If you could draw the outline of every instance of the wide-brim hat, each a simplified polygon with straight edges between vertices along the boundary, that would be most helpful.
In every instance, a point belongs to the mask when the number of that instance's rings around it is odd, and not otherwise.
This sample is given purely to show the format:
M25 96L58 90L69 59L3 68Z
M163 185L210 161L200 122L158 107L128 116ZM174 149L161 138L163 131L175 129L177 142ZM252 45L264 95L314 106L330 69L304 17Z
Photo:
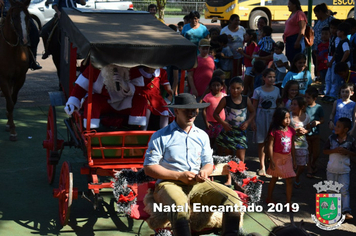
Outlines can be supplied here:
M195 96L191 95L193 94L186 93L182 93L177 96L176 96L174 100L174 104L166 105L165 107L181 109L197 109L209 107L210 103L198 103L196 100Z

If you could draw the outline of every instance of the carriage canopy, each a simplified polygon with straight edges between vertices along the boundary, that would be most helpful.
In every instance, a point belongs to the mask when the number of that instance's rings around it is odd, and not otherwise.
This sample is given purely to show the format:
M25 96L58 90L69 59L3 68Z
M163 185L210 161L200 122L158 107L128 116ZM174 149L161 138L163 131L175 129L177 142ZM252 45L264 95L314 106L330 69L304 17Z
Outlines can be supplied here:
M109 64L113 63L127 67L132 67L140 65L156 68L170 65L174 65L181 69L190 69L195 65L197 49L195 45L188 40L182 37L148 13L131 11L100 11L84 10L65 8L61 16L61 29L73 44L77 49L78 54L83 58L90 58L92 65L99 69Z

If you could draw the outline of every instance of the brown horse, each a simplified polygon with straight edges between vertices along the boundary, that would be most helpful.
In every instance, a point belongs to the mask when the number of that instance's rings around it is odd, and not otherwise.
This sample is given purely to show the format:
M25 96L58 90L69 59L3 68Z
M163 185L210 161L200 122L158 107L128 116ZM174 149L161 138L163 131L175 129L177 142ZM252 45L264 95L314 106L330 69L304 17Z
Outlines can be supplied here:
M29 31L30 23L29 25L30 16L27 8L31 0L26 0L22 2L10 0L11 6L8 11L5 19L1 19L0 30L0 86L3 94L6 100L7 118L8 120L6 126L7 131L10 131L10 141L17 141L17 135L13 118L14 107L17 101L18 92L24 84L29 64L29 53L27 44L29 43Z

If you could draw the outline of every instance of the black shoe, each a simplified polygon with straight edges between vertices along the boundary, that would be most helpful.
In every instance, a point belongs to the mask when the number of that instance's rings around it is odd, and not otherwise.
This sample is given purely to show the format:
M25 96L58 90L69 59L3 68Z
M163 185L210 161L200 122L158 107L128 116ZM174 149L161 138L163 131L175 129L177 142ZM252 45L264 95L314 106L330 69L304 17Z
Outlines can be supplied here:
M33 62L31 63L29 68L32 70L37 70L42 69L42 66L39 66L41 65L37 62Z
M49 56L50 55L46 52L44 52L42 56L43 61L44 60L48 58Z

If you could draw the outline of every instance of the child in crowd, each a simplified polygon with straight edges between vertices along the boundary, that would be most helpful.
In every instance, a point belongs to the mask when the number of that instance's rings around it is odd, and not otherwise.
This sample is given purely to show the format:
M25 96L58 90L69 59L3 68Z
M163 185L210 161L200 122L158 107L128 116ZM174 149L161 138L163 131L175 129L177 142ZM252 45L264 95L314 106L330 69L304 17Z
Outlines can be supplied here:
M352 84L346 83L341 86L340 91L340 99L338 99L334 102L331 114L330 115L330 119L328 124L330 129L333 130L335 126L338 119L342 117L346 117L352 121L352 128L350 132L352 133L355 127L355 124L354 126L356 112L355 105L356 103L349 98L354 94L354 87Z
M257 59L262 60L264 60L267 65L272 59L273 61L273 55L274 47L275 43L271 36L272 32L273 31L271 27L267 26L264 26L262 29L262 37L260 41L258 42L258 46L259 50L257 52L255 51L256 56L257 54Z
M215 68L214 59L208 54L209 52L210 44L209 40L205 39L201 39L199 43L199 51L200 53L197 58L197 67L192 69L188 71L188 83L190 87L190 92L197 97L197 98L199 102L200 98L204 93L204 92L207 88L212 77L213 72Z
M183 21L179 21L181 22L178 22L177 27L180 34L182 34L183 26L184 26L184 22Z
M227 87L226 82L229 82L229 80L227 81L225 80L226 76L225 78L225 72L223 70L219 69L218 69L213 72L212 78L217 77L218 77L222 80L223 84L223 87L221 92L227 94ZM202 99L198 102L203 102L203 98L208 94L212 91L211 90L210 86L208 86L201 98Z
M264 61L260 60L255 60L253 64L252 73L254 76L254 89L258 88L258 87L262 86L263 82L262 76L262 72L266 69L266 65Z
M203 110L203 119L206 125L206 131L210 138L210 142L211 148L213 148L215 143L215 140L223 128L222 124L219 123L214 119L213 114L221 99L226 96L226 95L227 94L222 92L223 86L223 82L220 77L213 77L209 84L210 92L210 93L206 95L203 99L203 102L208 103L210 103L210 106L209 106ZM223 120L225 120L225 113L223 109L219 114L219 116Z
M290 70L286 75L284 79L281 87L284 88L286 84L289 80L294 80L298 81L299 85L299 93L304 95L306 90L308 87L312 82L311 74L310 73L306 66L306 57L303 53L300 53L296 54L291 65L291 69Z
M330 31L329 27L324 27L321 32L321 42L317 47L317 61L316 66L317 64L317 70L319 73L319 80L324 86L325 82L325 79L328 67L327 68L328 56L329 41L330 35Z
M355 71L351 71L347 63L343 62L336 63L334 73L339 75L342 79L344 84L345 83L351 83L354 87L355 89L356 81L356 73ZM351 100L356 101L356 99L354 95L352 97L351 95Z
M168 27L170 28L175 32L177 32L177 26L173 24L169 24Z
M328 68L327 73L325 79L325 95L322 99L323 102L332 102L336 100L338 90L337 89L332 87L332 84L334 80L334 68L336 64L333 59L334 59L334 55L336 50L336 44L337 46L340 41L340 39L341 38L337 37L337 29L338 25L343 21L336 19L334 19L329 22L330 36L328 54L328 59L327 66Z
M334 128L334 134L330 135L328 139L325 144L323 153L326 155L329 155L329 160L327 166L327 180L331 181L335 181L343 185L341 189L341 195L342 213L346 215L346 219L353 219L353 216L351 215L350 200L349 190L350 178L350 159L355 158L356 154L356 145L354 137L349 133L352 125L350 119L343 117L338 119Z
M347 37L349 30L351 27L349 24L344 22L339 25L337 29L337 35L339 39L340 37L340 41L336 46L335 54L331 60L331 62L335 61L335 65L340 62L346 62L350 67L350 45L349 41ZM340 87L342 83L342 79L336 74L332 71L334 73L332 83L332 91L339 91ZM331 92L331 96L336 99L337 97L337 93L333 94Z
M355 52L356 48L356 19L354 18L347 18L344 22L348 23L351 27L349 33L350 33L347 37L349 40L350 38L350 67L352 70L356 70L356 54L355 56L356 50Z
M243 80L239 77L235 77L231 80L229 88L230 95L223 97L214 112L213 116L218 123L222 124L223 128L224 128L216 140L218 145L225 149L225 155L236 155L240 160L244 162L245 158L245 152L248 146L247 139L246 130L251 122L255 117L255 110L249 97L247 97L242 95L243 87ZM220 115L223 110L225 110L226 118L224 121ZM218 153L218 155L222 155L222 153Z
M290 110L290 106L293 98L294 98L299 95L299 85L298 81L294 80L291 80L287 82L283 90L281 100L281 107L284 107Z
M284 47L284 43L280 41L279 41L275 43L273 58L274 65L276 69L276 83L282 83L285 76L287 72L287 69L289 69L288 59L287 58L283 53Z
M220 58L220 67L225 73L226 79L230 79L232 77L230 77L233 65L233 54L229 46L228 45L228 37L226 34L222 34L217 37L217 40L220 45L221 49Z
M190 15L188 14L184 16L183 19L184 25L188 24L189 22L190 24Z
M258 143L258 152L260 163L260 168L258 172L259 175L264 176L266 175L265 168L265 163L264 143L272 118L274 112L277 106L276 100L280 98L280 89L274 86L275 78L275 73L273 69L269 68L264 70L262 74L264 82L265 84L255 89L252 98L254 107L257 112L255 125L254 125L256 129L255 134L255 142Z
M310 131L310 127L309 123L311 122L309 115L305 112L306 108L306 103L303 97L299 97L292 98L291 109L291 122L290 126L295 129L296 133L296 137L294 141L295 151L295 156L297 167L296 178L294 184L294 188L300 188L301 186L300 180L300 176L303 172L306 165L308 161L308 143L306 138L306 134Z
M220 32L219 28L213 27L209 30L210 40L211 49L215 49L217 52L218 54L221 50L220 45L217 39L220 34Z
M222 92L226 94L227 94L228 89L227 91L227 89L228 85L226 83L230 81L226 81L225 71L224 73L224 71L220 69L216 69L213 73L213 77L218 77L222 80L223 84L223 87Z
M256 46L257 46L256 41L256 31L251 29L247 29L245 34L244 35L244 40L247 44L244 50L241 48L238 49L238 52L244 56L244 64L246 68L245 70L244 81L244 94L250 97L252 95L253 91L253 82L252 65L253 53Z
M344 21L348 23L351 25L350 32L351 35L350 40L350 45L351 57L350 56L351 67L350 65L351 70L356 70L356 33L356 19L352 18L349 18Z
M268 187L268 195L266 201L268 203L274 203L273 198L273 191L276 183L279 178L284 178L286 181L286 189L287 203L291 204L292 191L293 187L293 179L296 175L294 171L296 167L296 163L294 153L294 144L295 130L289 126L291 121L289 111L285 108L277 108L273 116L271 124L269 128L267 137L266 138L266 153L267 157L270 161L269 167L266 173L272 176L272 178Z
M320 152L320 135L319 126L324 123L324 112L322 106L316 103L318 96L318 91L316 87L311 87L306 90L305 97L307 105L306 112L309 116L311 121L310 126L311 131L307 135L308 148L309 152L308 169L307 177L312 178L317 171L316 162L319 156Z

